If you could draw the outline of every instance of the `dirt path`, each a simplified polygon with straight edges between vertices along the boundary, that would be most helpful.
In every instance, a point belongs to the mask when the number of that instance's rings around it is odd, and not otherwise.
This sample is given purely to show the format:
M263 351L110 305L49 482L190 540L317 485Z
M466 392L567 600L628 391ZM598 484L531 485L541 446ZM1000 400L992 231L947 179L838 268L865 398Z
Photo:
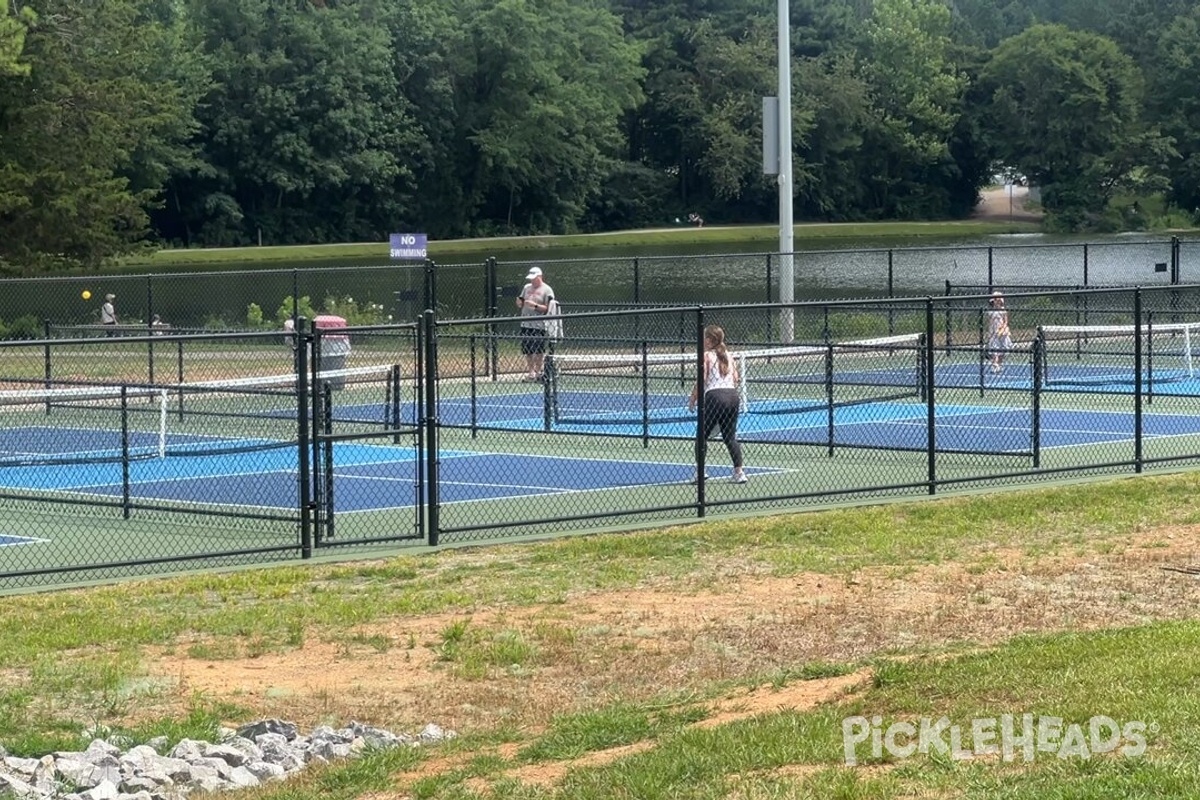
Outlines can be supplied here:
M680 579L634 589L574 593L557 604L402 617L308 637L294 650L218 660L189 657L186 646L161 652L151 659L151 677L166 689L162 702L183 705L195 695L227 699L255 714L288 718L301 724L357 719L404 729L431 721L460 730L485 730L500 725L536 731L556 715L594 706L599 697L641 702L670 693L706 693L720 681L745 680L813 663L855 663L881 653L963 646L988 647L1021 633L1100 628L1198 616L1200 580L1161 568L1198 561L1193 529L1144 531L1108 552L1033 557L1021 552L986 551L976 562L864 569L842 577L811 573L775 577L750 564L717 564L720 581Z
M1029 187L1015 185L982 190L980 201L972 215L973 219L999 221L1038 222L1043 218L1040 211L1028 209L1029 197Z

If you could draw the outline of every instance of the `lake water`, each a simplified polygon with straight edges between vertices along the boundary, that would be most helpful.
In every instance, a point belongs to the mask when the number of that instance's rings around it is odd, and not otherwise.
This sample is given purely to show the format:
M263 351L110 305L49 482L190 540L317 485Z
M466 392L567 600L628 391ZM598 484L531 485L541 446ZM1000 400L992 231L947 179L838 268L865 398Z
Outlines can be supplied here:
M931 240L925 237L906 244L859 239L809 246L798 236L793 268L795 300L945 294L947 282L976 287L981 294L988 285L1074 286L1079 285L1164 285L1170 282L1171 243L1168 235L1124 235L1078 239L1029 234ZM0 319L9 322L23 314L63 323L95 322L103 293L117 293L117 309L124 321L145 321L155 312L177 327L245 323L250 303L259 306L269 320L292 296L308 296L318 309L325 297L353 297L356 303L376 303L395 319L412 320L424 305L426 270L422 264L390 264L372 260L341 260L324 263L306 261L293 268L260 269L248 264L231 264L207 272L7 280L0 295ZM437 303L442 318L472 318L489 315L491 305L500 316L516 313L512 301L530 264L539 264L567 310L585 310L594 304L625 305L632 301L683 305L778 301L780 264L775 242L765 241L758 245L714 246L507 251L496 265L493 288L482 256L469 263L437 263ZM1179 246L1180 283L1200 282L1200 238L1183 238ZM93 293L90 302L81 299L83 288Z

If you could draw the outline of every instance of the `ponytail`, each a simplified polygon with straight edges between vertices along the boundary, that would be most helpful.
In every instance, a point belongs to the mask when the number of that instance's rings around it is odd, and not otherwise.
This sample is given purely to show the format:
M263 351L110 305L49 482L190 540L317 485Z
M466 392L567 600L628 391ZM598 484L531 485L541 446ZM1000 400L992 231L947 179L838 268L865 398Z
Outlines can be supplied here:
M722 376L726 376L730 373L731 362L725 341L725 335L723 329L716 325L709 325L704 330L704 337L712 343L712 350L716 357L719 371Z

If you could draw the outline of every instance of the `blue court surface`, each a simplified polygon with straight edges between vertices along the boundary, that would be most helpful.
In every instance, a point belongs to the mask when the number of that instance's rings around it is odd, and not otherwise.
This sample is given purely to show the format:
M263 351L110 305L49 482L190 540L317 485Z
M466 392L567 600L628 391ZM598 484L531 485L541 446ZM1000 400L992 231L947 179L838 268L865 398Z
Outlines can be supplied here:
M686 461L667 463L455 451L440 452L440 501L450 503L611 490L632 487L683 483L691 479L695 467ZM134 501L161 501L270 510L297 508L300 500L295 446L288 448L211 456L186 455L134 460L129 463L130 495ZM335 512L359 512L411 507L416 501L418 465L414 448L346 443L333 446ZM119 499L124 492L122 462L86 464L20 465L0 467L0 488ZM29 432L19 428L0 431L0 447L23 439L22 455L28 456ZM747 473L757 475L781 471L768 468L748 468ZM95 431L96 438L106 443L116 432Z
M188 450L239 442L218 437L168 434L167 458L153 455L161 443L155 434L133 432L128 446L144 456L128 463L131 498L141 501L267 509L295 509L299 500L296 446L212 455L188 454ZM690 447L681 441L675 463L512 453L441 452L439 480L441 503L459 503L685 483L691 479ZM96 497L121 497L124 490L118 431L33 427L0 429L0 488ZM915 400L842 406L811 411L748 413L740 419L739 436L746 442L821 445L834 445L923 451L928 444L927 406ZM419 488L417 454L412 446L339 443L333 447L335 511L362 512L414 506ZM1022 455L1032 453L1032 413L1027 409L968 404L937 405L934 429L937 450ZM440 423L517 431L545 431L545 398L537 389L521 393L443 400L439 409ZM1132 412L1043 409L1039 422L1041 449L1133 441L1136 421ZM641 421L619 410L578 422L551 421L552 433L690 439L695 436L695 421L680 412L681 398L672 395L657 408L644 407ZM1142 415L1144 436L1149 439L1200 434L1200 415L1147 412ZM784 471L767 467L750 467L751 476ZM99 463L75 463L80 455L104 459ZM559 398L591 404L596 398ZM539 441L538 447L554 447L552 438ZM722 453L710 471L719 473ZM514 439L514 447L525 447L525 439Z
M928 448L927 406L915 398L911 401L862 403L834 407L831 419L828 407L805 411L780 411L773 402L750 403L750 411L739 418L739 438L749 441L827 445L831 441L837 445L909 450ZM695 434L695 417L687 413L679 396L652 397L650 402L626 410L582 411L586 409L612 409L614 401L591 393L573 393L560 396L560 407L574 409L558 420L549 420L552 432L633 437L692 438ZM938 450L1004 454L1031 453L1033 420L1031 410L978 404L938 404L935 409L934 434ZM545 401L538 392L488 397L442 401L439 411L441 423L533 431L546 429ZM1049 448L1106 443L1133 439L1135 419L1132 412L1042 409L1040 421L1040 447ZM1149 438L1200 434L1200 415L1155 413L1143 414L1143 433Z

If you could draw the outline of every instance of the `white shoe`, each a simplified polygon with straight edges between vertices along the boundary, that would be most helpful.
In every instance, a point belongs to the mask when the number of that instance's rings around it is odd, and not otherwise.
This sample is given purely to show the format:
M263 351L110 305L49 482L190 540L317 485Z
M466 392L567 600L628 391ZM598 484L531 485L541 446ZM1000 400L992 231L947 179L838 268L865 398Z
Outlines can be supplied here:
M744 471L735 471L731 477L730 481L735 484L744 484L748 482L748 477Z

